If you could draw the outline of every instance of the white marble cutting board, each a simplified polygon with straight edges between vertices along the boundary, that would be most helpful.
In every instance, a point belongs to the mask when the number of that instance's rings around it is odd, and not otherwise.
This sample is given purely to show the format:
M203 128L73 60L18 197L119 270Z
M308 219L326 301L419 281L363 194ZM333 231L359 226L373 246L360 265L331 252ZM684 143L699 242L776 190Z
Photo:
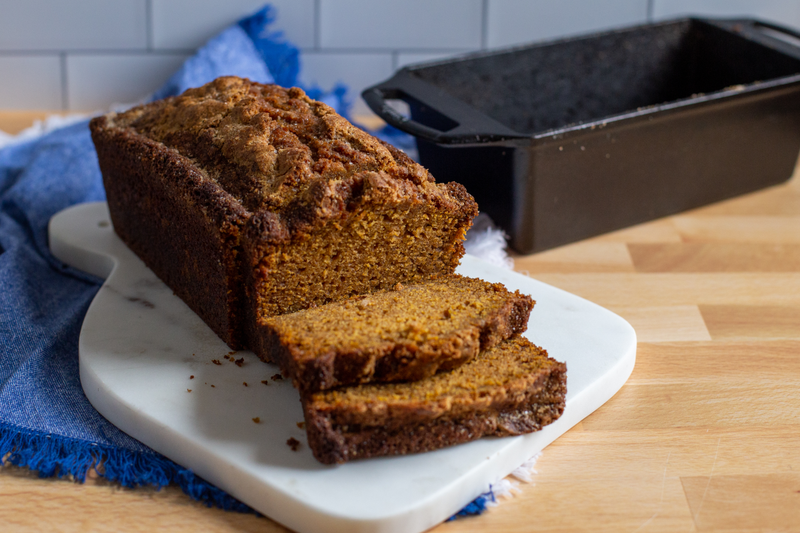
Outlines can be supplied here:
M440 523L602 405L622 387L635 365L636 333L624 319L588 301L538 281L466 256L457 272L491 281L530 294L537 301L526 336L568 366L567 407L559 420L539 432L519 437L491 438L428 453L397 457L360 460L337 466L325 466L315 461L297 424L303 420L299 397L289 382L270 379L279 369L259 361L250 351L234 354L245 361L241 367L224 358L231 350L114 235L105 202L74 206L54 216L49 225L50 248L57 258L84 271L107 278L87 312L80 335L80 375L85 394L97 410L121 429L275 520L298 532L419 532ZM286 443L292 437L302 443L295 452Z

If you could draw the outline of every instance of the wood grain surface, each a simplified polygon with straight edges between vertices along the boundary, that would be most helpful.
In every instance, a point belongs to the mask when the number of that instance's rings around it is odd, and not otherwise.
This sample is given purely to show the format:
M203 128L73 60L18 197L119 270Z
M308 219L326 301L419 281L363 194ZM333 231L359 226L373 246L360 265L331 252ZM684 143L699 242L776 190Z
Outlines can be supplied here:
M481 516L450 521L433 528L437 533L562 531L657 532L694 531L727 533L800 530L800 171L783 185L538 254L516 258L516 270L589 299L620 314L635 327L639 340L636 366L626 386L606 404L543 451L532 484L520 483L517 492ZM171 487L158 491L147 488L128 490L93 476L84 485L66 480L40 479L27 470L7 466L0 469L0 531L286 531L267 518L208 509Z
M63 113L48 111L18 110L13 111L9 110L0 111L0 131L10 134L16 134L29 127L36 121L44 121L47 117L55 115L65 115L68 113Z

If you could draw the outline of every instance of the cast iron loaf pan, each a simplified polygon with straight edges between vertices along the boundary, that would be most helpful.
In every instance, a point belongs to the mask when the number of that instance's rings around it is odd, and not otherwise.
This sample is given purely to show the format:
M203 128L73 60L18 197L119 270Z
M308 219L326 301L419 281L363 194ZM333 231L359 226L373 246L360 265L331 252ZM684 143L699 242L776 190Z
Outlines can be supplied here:
M462 182L486 212L510 234L512 246L520 253L535 252L780 183L791 177L800 149L800 50L797 32L759 21L683 19L468 56L403 68L390 79L362 92L365 100L387 123L416 136L421 164L429 168L437 180ZM409 103L410 120L395 111L387 101L399 99Z

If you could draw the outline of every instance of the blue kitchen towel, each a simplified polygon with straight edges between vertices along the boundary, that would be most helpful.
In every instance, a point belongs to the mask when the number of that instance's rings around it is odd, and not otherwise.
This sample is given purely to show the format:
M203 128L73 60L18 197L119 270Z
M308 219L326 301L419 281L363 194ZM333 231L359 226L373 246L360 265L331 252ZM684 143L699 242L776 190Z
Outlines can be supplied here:
M102 281L61 263L50 254L47 239L47 223L54 214L71 205L105 199L100 172L86 120L24 143L8 145L0 151L0 371L0 462L29 467L43 477L68 475L82 482L91 468L98 468L103 476L125 486L178 484L192 497L226 509L248 510L246 506L116 428L95 411L81 390L78 368L78 341L81 322ZM221 33L191 57L155 96L165 97L224 75L240 75L262 82L279 81L286 85L297 85L298 50L269 29L274 13L267 7ZM328 100L341 112L345 111L342 88L338 88ZM273 67L279 75L271 75Z
M47 239L47 223L54 214L71 205L106 199L86 120L50 133L31 141L10 145L0 150L0 353L0 462L35 469L41 477L69 476L82 482L93 467L104 477L126 486L178 484L192 498L227 509L246 510L250 508L116 428L95 411L82 392L78 368L78 339L82 320L102 281L62 263L50 254ZM269 29L274 14L268 6L213 38L181 67L155 96L164 98L223 75L240 75L262 82L276 82L286 86L296 85L299 68L298 50ZM340 112L346 112L343 86L326 95L313 88L308 93L326 100Z

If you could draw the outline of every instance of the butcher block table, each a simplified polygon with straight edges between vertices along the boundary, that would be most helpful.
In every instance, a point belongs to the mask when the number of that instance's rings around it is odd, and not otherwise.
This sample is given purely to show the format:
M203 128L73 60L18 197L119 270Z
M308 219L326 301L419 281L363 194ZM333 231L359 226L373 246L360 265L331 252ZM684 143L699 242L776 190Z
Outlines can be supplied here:
M639 337L636 367L626 385L610 401L544 450L536 465L532 483L520 483L516 493L482 515L444 523L433 529L438 533L542 531L740 532L800 530L800 170L783 185L537 254L515 257L516 270L595 302L627 318ZM95 476L83 484L57 479L40 479L26 468L0 467L0 531L286 531L268 518L209 509L187 497L178 488L126 490ZM10 117L20 123L19 112Z

